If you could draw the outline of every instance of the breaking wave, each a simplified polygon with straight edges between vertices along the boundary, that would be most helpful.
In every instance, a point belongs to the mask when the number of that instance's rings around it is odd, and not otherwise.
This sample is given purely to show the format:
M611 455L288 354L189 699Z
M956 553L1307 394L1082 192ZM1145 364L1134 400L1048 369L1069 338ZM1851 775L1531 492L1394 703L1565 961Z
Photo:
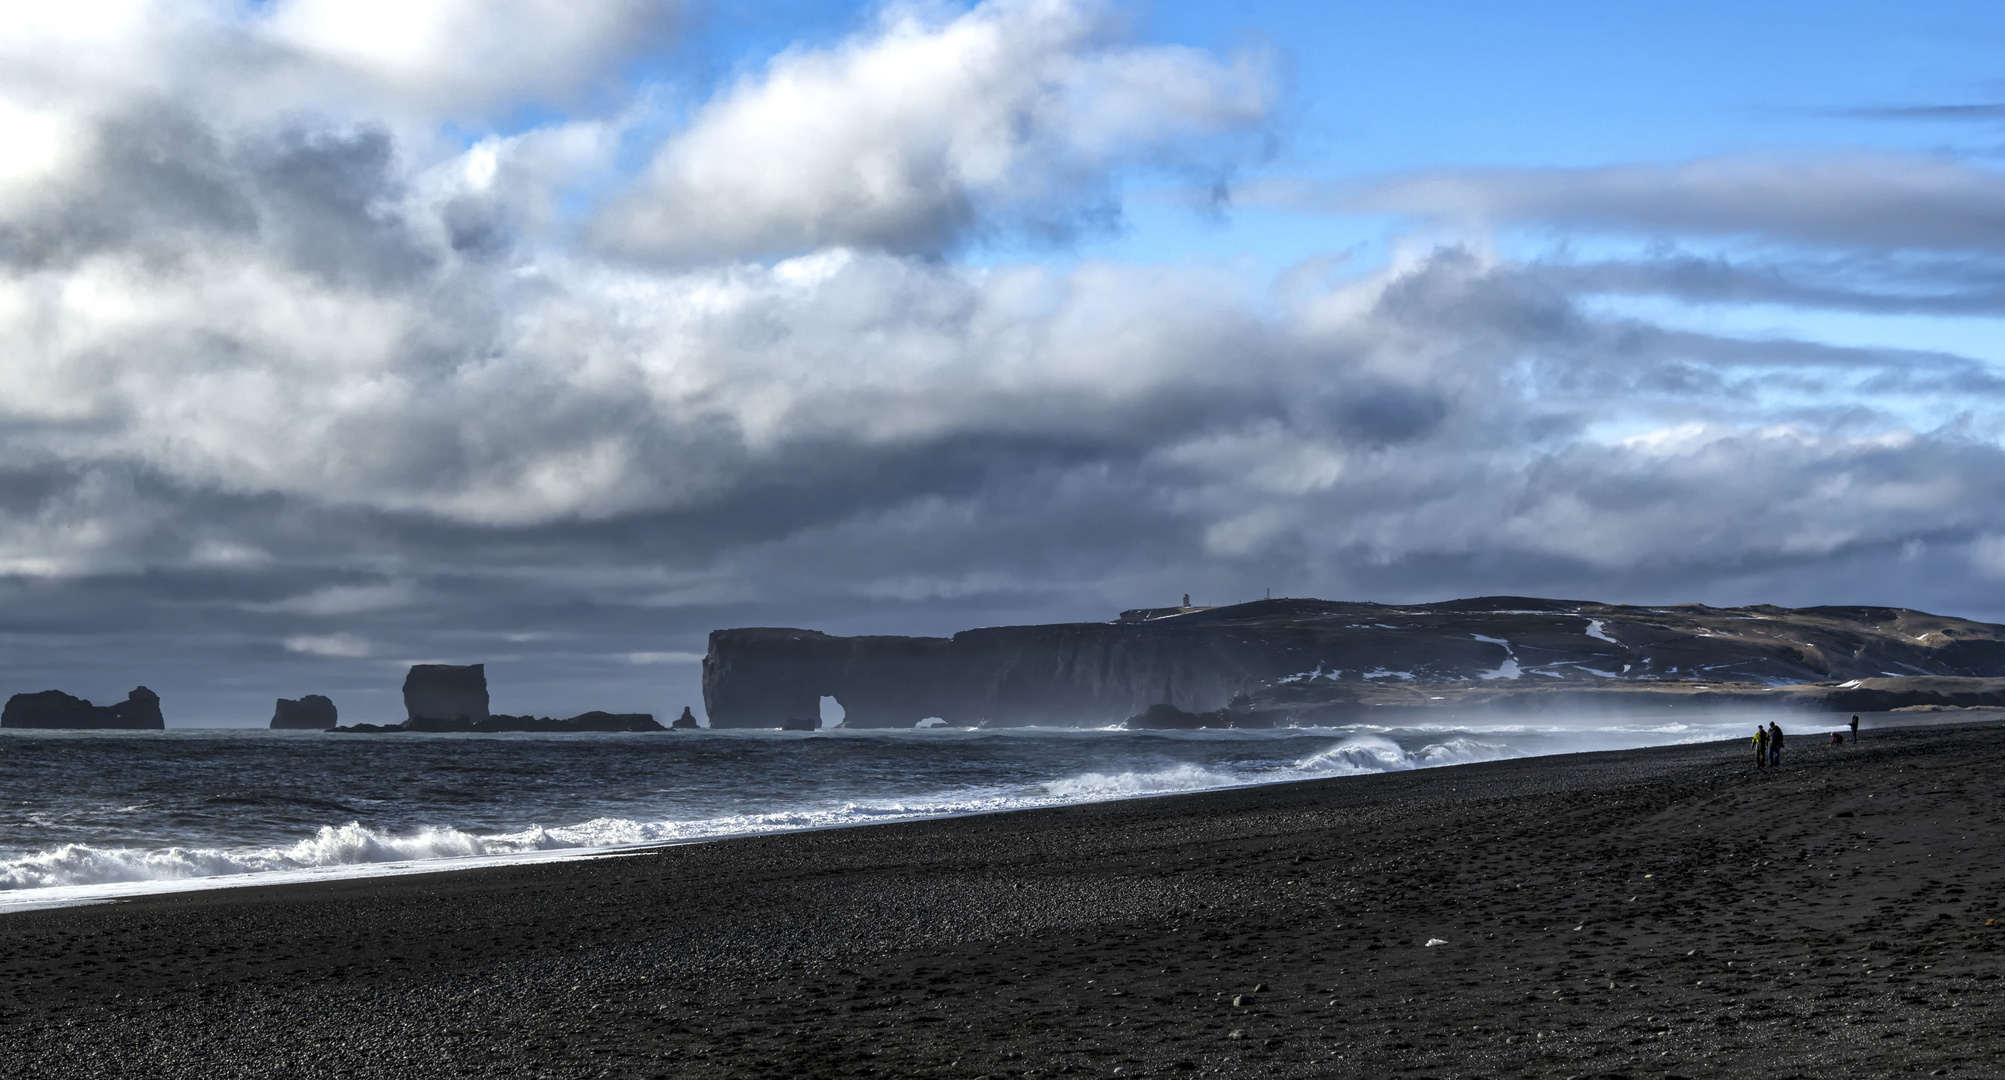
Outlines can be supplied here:
M1404 750L1389 738L1363 735L1351 737L1338 745L1298 762L1297 769L1316 776L1351 775L1470 763L1522 756L1523 752L1500 743L1483 742L1465 737L1452 738L1411 751Z
M836 738L790 743L734 738L661 744L663 770L706 754L690 782L632 785L616 800L602 789L610 776L587 743L543 747L538 765L557 770L560 753L579 755L560 786L584 794L568 803L548 802L540 787L502 783L490 794L466 786L468 768L518 777L523 747L508 742L441 744L439 777L419 776L373 798L349 797L360 775L346 744L331 744L318 772L271 776L272 792L241 790L243 772L233 772L223 795L190 790L178 814L158 796L135 803L123 781L108 781L100 802L68 802L55 779L43 805L22 804L21 832L56 829L50 822L79 821L68 842L0 849L0 909L32 906L36 894L66 903L101 896L276 881L399 873L509 861L596 857L636 848L727 837L973 814L1445 766L1576 749L1533 731L1318 730L1145 736L1094 732L974 734ZM1699 734L1677 725L1651 725L1603 735L1619 745L1682 741ZM321 815L369 814L363 805L381 808L376 823L312 824ZM532 815L573 815L574 824L509 826ZM256 742L224 742L260 762L276 762ZM126 763L150 771L162 768L157 750ZM183 824L192 808L213 815L197 827ZM126 742L106 741L106 754L130 750ZM619 767L630 773L632 746Z
M1043 788L1055 801L1094 801L1155 794L1225 788L1257 782L1233 773L1187 763L1152 771L1126 771L1118 773L1090 772L1047 782Z

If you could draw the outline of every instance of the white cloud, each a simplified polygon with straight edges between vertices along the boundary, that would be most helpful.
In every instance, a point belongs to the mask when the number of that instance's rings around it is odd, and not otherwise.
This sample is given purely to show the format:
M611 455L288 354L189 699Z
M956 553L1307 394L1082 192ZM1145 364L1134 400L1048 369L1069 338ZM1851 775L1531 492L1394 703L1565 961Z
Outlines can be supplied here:
M17 211L37 192L76 165L89 136L71 115L54 110L32 108L16 102L0 100L0 170L0 215Z
M282 643L288 651L307 655L332 658L360 658L369 656L373 650L372 642L356 634L338 633L329 635L299 635L286 637Z
M415 589L410 583L392 582L374 585L352 586L330 586L273 603L246 605L255 610L315 616L341 616L396 609L410 604L415 596Z
M701 653L682 651L627 652L624 657L629 663L637 665L687 664L700 664L706 657Z
M782 254L831 246L865 246L915 252L940 251L973 230L1009 223L1064 231L1103 202L1114 171L1136 161L1183 158L1207 137L1255 128L1264 122L1274 94L1265 66L1249 56L1222 60L1184 48L1126 45L1112 39L1110 26L1086 0L989 0L954 18L935 22L913 7L891 7L877 31L826 50L793 50L699 111L692 125L663 146L646 176L598 225L601 243L625 253L678 260Z
M438 108L475 107L570 94L585 84L604 79L619 61L655 43L680 6L670 0L411 0L277 0L266 14L261 28L271 40L356 73L398 95Z

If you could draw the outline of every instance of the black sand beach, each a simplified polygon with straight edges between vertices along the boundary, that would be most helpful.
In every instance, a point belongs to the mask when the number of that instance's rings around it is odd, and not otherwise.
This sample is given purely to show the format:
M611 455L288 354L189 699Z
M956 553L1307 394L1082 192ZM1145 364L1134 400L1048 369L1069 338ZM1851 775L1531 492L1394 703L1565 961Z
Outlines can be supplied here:
M2005 1073L2005 1012L2000 1005L2005 726L1983 725L1870 732L1858 747L1792 738L1784 768L1755 772L1741 743L1533 759L1043 811L690 845L612 859L302 886L225 890L0 916L0 1075L34 1077L790 1076L1981 1076Z

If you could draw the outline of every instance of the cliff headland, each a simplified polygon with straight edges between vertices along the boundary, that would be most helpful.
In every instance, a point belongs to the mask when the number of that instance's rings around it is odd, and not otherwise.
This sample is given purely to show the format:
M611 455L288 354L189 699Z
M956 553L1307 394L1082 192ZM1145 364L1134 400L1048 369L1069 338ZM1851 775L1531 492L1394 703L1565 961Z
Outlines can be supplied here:
M850 727L909 727L929 717L964 726L1129 724L1138 727L1255 727L1393 717L1403 711L1598 709L1628 711L1759 706L1838 711L2005 705L2005 627L1894 607L1645 607L1520 597L1486 597L1417 606L1280 598L1220 608L1138 609L1112 622L981 628L946 637L840 637L795 628L745 628L714 631L704 663L704 695L712 727L781 727L817 716L821 696L836 698Z

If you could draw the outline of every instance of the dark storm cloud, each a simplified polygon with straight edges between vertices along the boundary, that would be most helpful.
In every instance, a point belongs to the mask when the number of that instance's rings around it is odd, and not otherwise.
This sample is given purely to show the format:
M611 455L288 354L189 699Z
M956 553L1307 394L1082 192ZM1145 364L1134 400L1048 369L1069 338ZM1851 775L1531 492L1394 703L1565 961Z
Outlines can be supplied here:
M404 189L391 134L380 127L342 131L288 131L265 145L252 147L245 172L261 199L261 221L288 263L342 281L351 281L377 287L412 280L435 264L435 258L412 238L401 216ZM466 225L454 230L457 241Z
M65 183L40 190L25 209L0 220L0 260L19 268L70 262L107 252L170 256L181 252L199 236L223 234L250 235L257 228L257 212L213 131L199 119L177 108L153 103L137 103L93 122L88 138L90 161Z

